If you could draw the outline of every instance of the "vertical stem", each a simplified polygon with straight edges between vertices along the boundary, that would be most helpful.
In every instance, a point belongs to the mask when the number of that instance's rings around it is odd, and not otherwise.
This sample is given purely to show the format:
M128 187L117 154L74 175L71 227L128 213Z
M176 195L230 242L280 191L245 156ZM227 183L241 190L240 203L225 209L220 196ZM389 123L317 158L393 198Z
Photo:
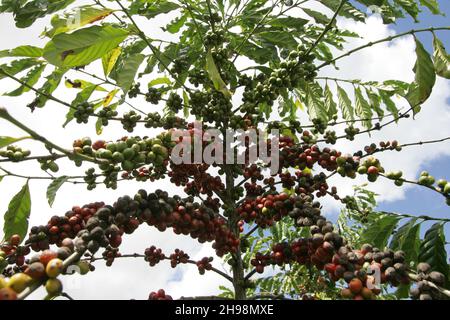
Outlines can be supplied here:
M245 300L246 298L245 280L243 263L241 253L241 248L239 244L236 252L233 256L234 262L232 267L233 279L233 284L235 292L235 299L240 300ZM235 183L231 166L229 165L224 165L225 172L226 178L226 196L227 206L231 208L235 209L236 207L235 201L233 200L234 184ZM239 218L234 209L232 214L229 218L229 226L234 235L238 238L240 237L240 233L238 223Z

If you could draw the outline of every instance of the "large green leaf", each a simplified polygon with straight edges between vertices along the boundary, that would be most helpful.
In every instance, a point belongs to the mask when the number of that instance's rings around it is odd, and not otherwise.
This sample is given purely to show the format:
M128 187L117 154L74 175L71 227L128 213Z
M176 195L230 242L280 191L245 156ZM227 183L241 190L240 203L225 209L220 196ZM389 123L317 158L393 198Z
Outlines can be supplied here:
M0 58L7 57L32 57L36 58L41 57L43 53L43 49L35 46L27 45L23 45L10 50L4 50L0 51Z
M213 83L216 90L220 91L223 95L229 99L231 98L231 94L222 78L221 77L213 58L211 51L212 50L209 50L206 56L206 69L210 78Z
M324 103L324 99L322 89L317 83L306 83L304 88L305 96L305 104L306 104L309 116L312 119L320 119L326 124L328 120L327 110Z
M449 266L447 262L447 253L445 247L445 237L442 223L435 223L426 232L423 240L420 246L419 255L419 262L428 262L434 271L438 271L444 274L447 280L447 288L449 281Z
M305 13L314 19L316 23L325 25L329 23L330 19L324 14L320 12L311 9L305 8L301 8Z
M380 248L384 248L387 244L388 240L400 219L400 217L393 215L387 215L375 213L379 215L372 221L368 225L365 231L361 236L361 242L371 243L376 247Z
M434 49L434 65L437 76L438 75L445 78L450 79L450 56L446 51L444 46L442 42L434 35L433 43Z
M339 107L341 110L343 118L350 121L354 120L354 111L351 100L350 99L344 89L343 89L339 86L337 86L338 98L339 103Z
M58 34L62 33L66 33L80 28L88 24L94 23L101 20L105 18L114 12L114 10L109 8L99 7L99 8L89 5L77 7L76 11L66 14L62 17L55 16L51 21L52 26L53 28L43 34L51 38Z
M23 140L29 139L32 137L28 136L18 138L16 138L5 136L0 136L0 148L2 148L12 144Z
M84 66L100 58L110 51L118 46L122 41L126 39L128 35L128 31L122 28L116 28L107 24L106 26L94 26L82 29L69 34L58 34L44 47L44 58L56 66L71 67Z
M379 94L387 110L393 115L396 120L398 120L398 110L395 104L392 100L391 98L391 94L389 92L382 90L378 90Z
M415 73L415 78L414 82L410 86L406 98L413 109L413 113L417 113L419 109L418 107L431 95L432 89L434 85L436 80L436 76L433 62L428 52L424 48L420 42L416 37L415 41L416 45L416 51L417 59L413 70Z
M355 92L355 104L356 108L355 109L356 113L360 119L365 120L361 123L367 128L369 128L373 125L370 119L372 118L372 110L369 103L367 101L364 97L363 95L360 87L355 87L354 94Z
M16 89L10 92L4 95L16 97L21 95L31 90L29 87L30 86L32 87L39 81L40 77L46 66L47 65L38 65L31 69L24 78L20 79L27 84L27 86L23 85L21 85Z
M381 107L381 97L373 91L370 89L366 88L366 95L368 96L370 103L371 107L377 114L380 117L384 115L384 111Z
M27 234L28 224L28 220L31 210L31 200L29 186L27 182L17 194L13 198L9 204L8 208L4 216L4 223L3 230L4 234L3 239L5 240L9 239L13 235L18 234L23 240Z
M114 76L112 75L110 77L116 80L117 84L124 92L128 92L128 91L134 82L137 72L145 57L143 54L137 53L139 54L134 54L129 56L125 59L121 59L118 65L116 65L115 70Z
M329 119L331 119L337 115L337 105L335 101L334 100L333 94L330 89L327 83L325 86L325 105Z
M46 193L48 201L50 207L52 207L53 204L55 200L56 195L61 186L68 181L69 177L65 176L62 176L57 178L51 182L47 189L47 193Z
M412 262L417 263L419 251L420 243L420 228L421 224L417 223L417 219L411 219L409 222L400 227L394 235L390 244L390 248L394 250L403 250L406 255L406 262Z

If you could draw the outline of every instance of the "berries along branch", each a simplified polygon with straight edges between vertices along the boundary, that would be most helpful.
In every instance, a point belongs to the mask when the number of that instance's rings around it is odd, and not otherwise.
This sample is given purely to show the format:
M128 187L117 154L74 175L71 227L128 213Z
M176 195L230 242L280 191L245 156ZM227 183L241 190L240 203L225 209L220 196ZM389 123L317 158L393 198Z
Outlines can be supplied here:
M49 298L62 297L73 299L64 289L60 277L69 276L75 265L81 275L95 270L94 264L103 262L112 267L116 258L144 259L152 267L167 260L173 269L181 264L196 266L200 275L211 272L226 279L232 287L218 296L192 299L386 299L396 287L396 297L425 300L450 298L450 283L444 227L450 219L376 210L375 194L366 190L352 196L340 196L331 178L347 183L360 175L372 183L381 177L401 188L406 182L440 194L450 206L450 183L425 171L416 179L405 179L401 171L387 172L375 155L388 151L402 152L405 148L449 142L450 136L414 142L378 141L346 155L332 146L341 140L354 141L357 136L383 130L418 114L430 96L437 77L449 78L450 59L437 35L449 31L450 27L436 26L399 33L346 51L346 43L359 35L338 25L341 18L364 22L368 18L364 11L380 1L320 0L321 12L305 7L306 1L122 1L94 1L93 5L79 6L77 1L61 0L47 3L1 1L0 14L12 14L18 28L29 28L37 19L53 14L51 27L43 32L46 42L44 48L26 45L0 52L0 59L9 58L8 62L0 65L0 79L21 85L7 96L22 97L30 91L36 98L24 108L31 113L55 103L68 109L64 125L91 125L93 119L98 136L112 122L120 123L127 135L99 139L82 137L62 147L34 130L7 108L0 108L0 119L24 131L27 137L0 136L0 179L26 179L26 184L11 201L5 214L4 237L0 247L0 300L24 299L44 285ZM327 77L327 71L345 58L382 43L413 35L417 54L412 83L395 80L375 81ZM245 163L199 162L179 163L173 160L181 144L194 151L197 140L204 149L218 142L209 136L208 129L217 129L224 140L227 130L279 131L281 135L268 134L264 139L280 151L269 150L271 158L280 156L276 173L270 173L263 159L251 163L248 149L252 143L245 141L233 157L243 156ZM63 184L85 184L92 193L101 184L114 191L122 181L133 180L141 184L134 195L126 195L109 204L101 201L72 207L62 215L55 215L45 224L29 227L27 222L31 212L30 183L50 180L47 195L50 207ZM175 235L187 235L201 244L211 243L216 256L194 260L180 248L168 254L151 244L143 253L125 254L120 252L121 242L145 224L161 232L172 230ZM416 21L420 11L416 0L384 2L381 17L387 25L408 15ZM321 202L325 196L333 199L344 207L337 222L327 219ZM168 39L153 39L152 23L168 14L173 20L161 27ZM82 173L70 176L59 174L63 158L78 167L90 166ZM48 154L35 155L18 144L27 139L42 144ZM153 187L155 182L164 180L184 189L180 196ZM36 161L45 175L28 175L16 167ZM71 103L57 97L63 77L67 90L78 91ZM433 54L429 53L415 35L425 33L433 35ZM172 300L162 288L148 294L151 300ZM160 132L142 136L132 134L140 126ZM433 221L422 240L419 236L423 222ZM428 10L439 15L438 3L427 3ZM216 260L227 262L225 271L212 265ZM405 112L397 106L398 97L409 105ZM104 74L92 65L93 61L101 61ZM266 270L281 270L281 275L267 276ZM173 139L181 130L187 134ZM307 124L298 120L307 117Z

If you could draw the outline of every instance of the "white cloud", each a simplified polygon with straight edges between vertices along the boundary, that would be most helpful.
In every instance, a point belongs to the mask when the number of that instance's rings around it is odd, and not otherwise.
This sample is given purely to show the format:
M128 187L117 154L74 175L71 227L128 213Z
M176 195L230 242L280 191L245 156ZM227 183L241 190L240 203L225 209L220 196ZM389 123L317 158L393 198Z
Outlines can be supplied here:
M215 294L219 285L227 283L213 272L200 277L196 267L191 265L181 266L175 272L164 262L152 269L143 260L117 259L112 268L106 268L102 262L95 263L98 271L80 278L81 287L70 292L75 298L92 299L145 299L151 291L164 287L173 297ZM346 79L381 80L393 78L409 81L413 78L412 67L414 63L414 43L411 37L404 37L390 44L384 43L362 51L337 63L341 70L336 71L329 67L322 71L321 75L332 76ZM339 142L336 147L345 151L354 151L359 146L382 140L393 139L408 142L450 135L448 100L450 85L439 78L431 97L415 120L409 119L368 136L359 136L353 143ZM64 185L58 195L54 207L49 209L45 194L48 181L31 181L33 207L30 221L31 225L44 224L53 214L63 214L71 205L101 200L111 203L119 196L136 192L138 188L153 190L159 187L178 194L178 189L165 182L141 184L123 183L114 191L100 187L94 192L87 192L83 186ZM68 148L72 141L83 136L95 136L93 123L87 126L69 125L65 130L60 127L68 109L53 103L31 115L25 105L33 99L29 93L19 99L0 97L0 105L6 106L10 113L43 135ZM121 249L123 253L141 252L147 247L154 244L169 253L178 247L196 258L213 255L210 245L201 245L190 238L175 236L170 230L163 234L144 226L131 236L127 236ZM401 153L385 153L379 156L386 169L404 169L405 176L414 178L421 167L427 162L450 153L449 143L408 149ZM19 30L14 27L10 16L3 15L0 24L4 41L0 44L0 49L10 48L26 43L42 46L43 40L37 38L46 23L44 19L29 29ZM394 34L378 18L370 18L367 24L340 20L340 24L362 34L364 39L352 39L348 48ZM0 185L0 212L5 212L9 200L19 189L25 181L19 179L7 178ZM397 188L389 181L381 180L371 187L380 194L382 200L389 201L400 199L405 195L405 189ZM41 174L37 166L27 162L27 165L4 165L11 170L24 174L37 175ZM119 124L114 124L105 129L102 139L115 139L124 134ZM0 125L0 135L21 136L23 132L1 120ZM348 194L352 189L347 180L336 179L338 189ZM79 173L81 169L75 169L67 162L60 162L63 174ZM74 91L62 89L57 95L67 101L74 97ZM24 142L24 146L29 147L35 155L44 152L42 146L36 147L36 143ZM2 81L2 92L16 87L12 82ZM326 210L336 211L336 201L326 201ZM140 128L135 134L151 135L155 132ZM160 31L150 22L140 21L160 35ZM150 110L148 105L142 104L141 109ZM42 294L38 292L32 298L41 298ZM98 65L94 70L100 71Z

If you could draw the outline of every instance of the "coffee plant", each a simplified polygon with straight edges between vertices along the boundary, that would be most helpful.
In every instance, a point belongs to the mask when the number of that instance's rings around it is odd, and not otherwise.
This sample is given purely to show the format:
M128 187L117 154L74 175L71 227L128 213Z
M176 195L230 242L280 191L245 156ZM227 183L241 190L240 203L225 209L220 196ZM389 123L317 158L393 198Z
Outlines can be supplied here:
M142 258L152 267L167 261L173 269L184 263L198 269L199 276L212 271L230 283L222 288L221 299L380 299L409 298L424 300L450 298L450 283L444 227L450 219L377 211L376 194L358 186L353 196L340 196L339 187L329 184L330 177L340 175L344 184L358 176L366 177L369 183L382 179L391 180L393 188L412 183L437 193L450 206L450 182L424 171L419 177L405 177L401 171L387 172L376 154L447 141L448 137L418 142L378 141L347 154L333 147L338 141L377 131L418 114L431 93L437 77L450 79L450 59L438 35L448 36L449 26L436 26L403 32L345 51L345 43L359 35L337 25L338 17L364 22L375 6L386 25L403 18L416 20L423 9L440 15L439 1L395 0L272 0L221 1L163 0L95 0L88 4L72 0L1 0L0 13L13 15L17 28L28 28L40 19L52 17L42 34L46 42L44 47L25 45L0 52L0 80L16 81L19 87L5 95L18 98L31 91L36 97L22 106L32 114L52 102L68 110L63 125L92 126L100 137L105 127L117 122L125 131L105 140L83 135L61 147L0 107L0 118L27 133L25 137L0 136L0 178L26 179L25 185L10 202L4 217L4 233L0 248L0 300L24 299L43 285L49 299L69 296L60 279L76 266L81 274L94 272L96 263L102 262L113 267L115 259ZM415 77L411 83L396 80L366 81L325 77L323 67L337 66L343 58L376 45L413 35L416 47ZM114 191L122 181L136 181L136 189L111 203L68 204L66 210L35 226L28 226L31 206L29 182L49 179L47 194L50 207L63 184L84 184L91 192L100 184ZM186 235L214 249L216 255L195 261L180 248L167 253L151 244L143 253L126 253L119 251L127 236L145 224L158 231ZM230 152L233 160L241 156L245 161L224 161L230 154L217 147L230 130L269 132L263 139L270 145L269 159L279 158L274 171L260 154L254 162L248 152L255 145L246 139L239 144L244 150ZM326 196L344 207L337 221L329 221L321 203ZM38 162L42 175L24 176L19 167L25 162ZM26 139L45 146L46 154L34 154L19 144ZM172 300L170 292L149 287L149 300ZM62 160L67 160L81 171L76 177L59 172ZM209 150L215 161L191 160L196 147ZM73 102L56 96L63 81L68 90L78 90ZM426 33L433 34L433 53L429 53L416 35ZM170 194L161 187L164 180L184 189L182 194ZM164 39L155 39L151 23L162 20ZM394 96L408 102L409 109L398 109ZM133 135L136 128L147 128L148 136ZM227 272L213 266L217 260L226 262ZM210 128L218 129L220 137L210 137ZM307 112L308 122L300 121L301 112ZM434 222L426 230L422 222ZM347 83L353 84L353 92L348 92ZM314 10L305 2L316 4Z

